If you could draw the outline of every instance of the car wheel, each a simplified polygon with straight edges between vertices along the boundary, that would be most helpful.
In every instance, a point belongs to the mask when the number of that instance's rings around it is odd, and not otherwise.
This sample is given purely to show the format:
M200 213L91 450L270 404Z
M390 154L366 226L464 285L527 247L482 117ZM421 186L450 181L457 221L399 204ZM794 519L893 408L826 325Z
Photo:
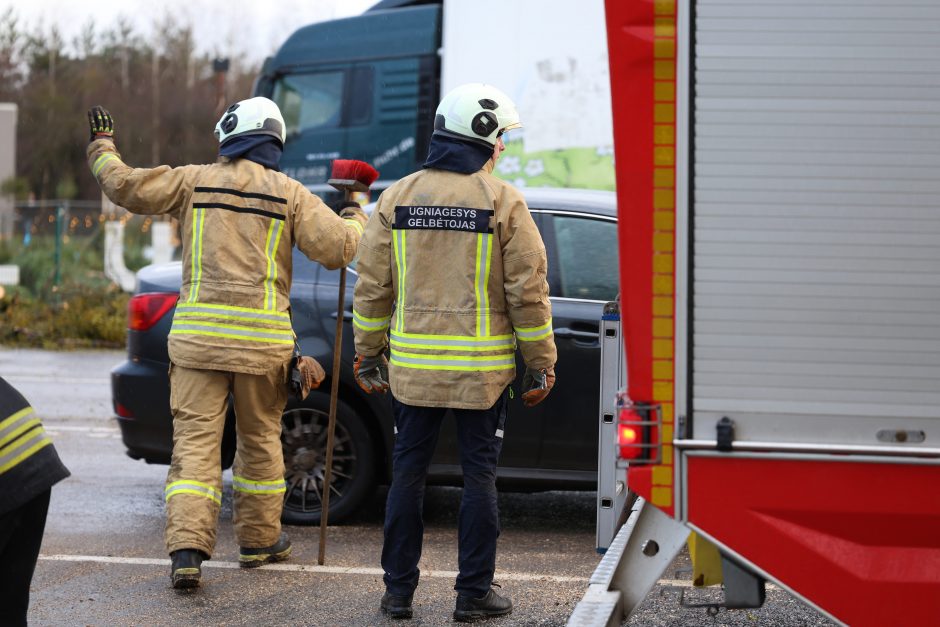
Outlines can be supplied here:
M326 451L329 411L329 396L321 393L311 393L303 403L290 402L282 415L282 430L281 439L284 457L286 489L282 517L283 523L298 525L314 525L320 522L325 474ZM329 522L339 522L355 511L374 488L375 467L372 439L363 419L347 405L340 401L337 406L337 417L334 438L333 461L329 507Z

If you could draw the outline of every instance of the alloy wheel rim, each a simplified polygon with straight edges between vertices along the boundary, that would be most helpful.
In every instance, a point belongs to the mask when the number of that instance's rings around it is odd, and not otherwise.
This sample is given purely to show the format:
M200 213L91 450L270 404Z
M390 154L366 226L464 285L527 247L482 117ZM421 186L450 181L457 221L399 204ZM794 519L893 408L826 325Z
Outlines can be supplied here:
M322 411L302 407L285 411L282 417L282 430L281 439L285 465L285 480L287 488L284 497L284 508L290 511L309 514L321 512L325 469L328 414ZM334 507L347 492L354 477L357 465L357 457L351 436L345 426L337 420L334 439L330 502Z

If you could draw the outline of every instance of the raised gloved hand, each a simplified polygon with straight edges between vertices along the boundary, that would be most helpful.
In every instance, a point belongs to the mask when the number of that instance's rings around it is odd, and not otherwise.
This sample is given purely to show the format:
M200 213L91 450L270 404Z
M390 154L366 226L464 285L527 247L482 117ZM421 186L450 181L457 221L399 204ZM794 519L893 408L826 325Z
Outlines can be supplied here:
M553 368L534 369L527 367L523 377L522 386L522 398L523 402L526 407L533 407L542 401L547 397L555 382L555 374Z
M100 106L96 106L88 111L88 116L90 131L90 137L89 142L103 138L112 138L114 134L114 126L111 114L104 108Z
M384 354L380 354L372 357L368 357L357 353L354 362L354 376L359 386L365 391L370 394L377 392L385 393L389 388L389 383L388 364Z

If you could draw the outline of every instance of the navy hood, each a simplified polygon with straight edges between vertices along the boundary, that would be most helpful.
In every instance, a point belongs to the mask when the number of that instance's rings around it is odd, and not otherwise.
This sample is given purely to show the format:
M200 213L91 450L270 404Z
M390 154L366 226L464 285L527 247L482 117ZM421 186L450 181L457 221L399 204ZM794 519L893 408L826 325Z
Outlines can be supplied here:
M247 135L233 138L220 147L219 154L230 159L244 158L276 171L280 171L279 163L283 150L280 141L276 138L269 135Z
M428 156L422 168L441 169L465 174L469 174L479 171L493 155L493 147L488 147L472 142L467 142L441 135L432 135L430 143Z

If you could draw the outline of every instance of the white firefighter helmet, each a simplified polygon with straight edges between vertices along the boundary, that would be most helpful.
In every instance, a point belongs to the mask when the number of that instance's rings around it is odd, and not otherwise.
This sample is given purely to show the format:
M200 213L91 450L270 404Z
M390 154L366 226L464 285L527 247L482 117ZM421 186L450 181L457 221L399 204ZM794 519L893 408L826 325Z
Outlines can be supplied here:
M437 108L434 126L434 134L472 141L492 147L496 145L498 138L503 132L522 127L515 104L507 95L495 87L481 83L468 83L455 88L444 97Z
M270 135L277 138L283 147L286 137L286 126L278 106L268 98L262 97L253 97L236 103L229 107L223 114L216 126L214 133L221 146L236 137L248 135L263 134Z

